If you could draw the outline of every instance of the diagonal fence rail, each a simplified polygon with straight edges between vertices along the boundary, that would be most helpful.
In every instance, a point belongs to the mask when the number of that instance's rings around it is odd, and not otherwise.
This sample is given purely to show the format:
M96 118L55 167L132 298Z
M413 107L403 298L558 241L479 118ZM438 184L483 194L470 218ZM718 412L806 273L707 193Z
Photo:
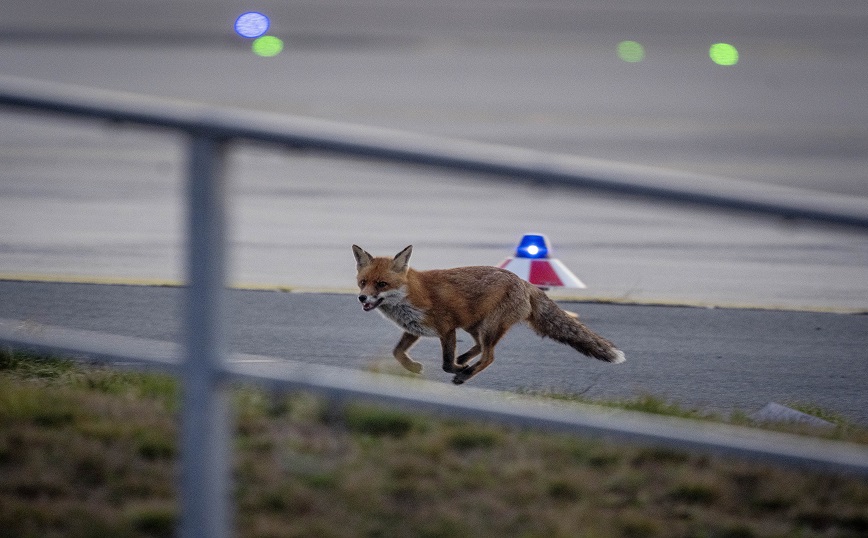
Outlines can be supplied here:
M283 145L304 150L361 158L420 165L493 176L503 180L540 183L729 211L837 225L863 231L868 230L868 201L852 196L826 194L815 191L703 175L555 153L300 117L217 107L196 103L175 101L119 92L0 76L0 106L24 110L164 128L217 140L245 140Z
M612 437L634 442L662 444L679 449L691 449L868 476L868 447L789 434L604 408L574 403L566 404L495 391L371 373L349 369L246 354L235 353L227 356L221 375L224 380L252 381L260 385L280 390L303 390L316 392L333 399L365 398L432 412L586 435ZM0 318L0 342L19 348L68 355L82 354L92 360L127 365L132 364L179 374L184 367L184 347L170 342L49 326L39 326L37 334L29 334L20 321Z
M227 180L223 165L232 141L239 140L279 144L333 154L493 175L507 180L531 181L777 217L802 219L864 231L868 230L868 205L858 199L820 195L781 187L764 186L563 155L314 120L205 106L87 88L0 76L0 106L12 109L168 129L186 134L188 222L186 340L181 348L117 337L108 345L104 335L48 328L39 335L28 335L0 322L0 342L11 347L94 356L108 362L130 361L170 369L180 375L182 387L181 436L181 517L179 534L184 537L225 537L231 535L229 420L226 401L227 379L243 379L284 389L302 388L321 392L331 397L363 397L445 412L461 412L465 416L586 434L611 435L630 439L825 468L868 475L868 449L852 445L754 432L743 428L723 428L629 414L613 414L493 399L477 391L448 389L439 385L385 381L369 374L308 365L282 363L278 366L230 358L224 336L228 333L225 306L227 242L226 235Z

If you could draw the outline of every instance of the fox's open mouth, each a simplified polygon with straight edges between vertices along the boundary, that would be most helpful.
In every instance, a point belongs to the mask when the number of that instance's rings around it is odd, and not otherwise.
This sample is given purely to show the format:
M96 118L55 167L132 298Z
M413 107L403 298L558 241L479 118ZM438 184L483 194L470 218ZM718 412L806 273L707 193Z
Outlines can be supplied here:
M378 298L376 301L372 302L366 302L362 303L363 309L365 311L370 311L376 308L382 303L383 299L384 298Z

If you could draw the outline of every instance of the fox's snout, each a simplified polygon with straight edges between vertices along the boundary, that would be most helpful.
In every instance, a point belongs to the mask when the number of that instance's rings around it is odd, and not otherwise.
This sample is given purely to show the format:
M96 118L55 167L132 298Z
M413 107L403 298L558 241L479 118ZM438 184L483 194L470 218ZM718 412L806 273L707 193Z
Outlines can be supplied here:
M375 309L382 302L382 298L373 297L364 294L360 294L358 298L363 307L363 310L368 311Z

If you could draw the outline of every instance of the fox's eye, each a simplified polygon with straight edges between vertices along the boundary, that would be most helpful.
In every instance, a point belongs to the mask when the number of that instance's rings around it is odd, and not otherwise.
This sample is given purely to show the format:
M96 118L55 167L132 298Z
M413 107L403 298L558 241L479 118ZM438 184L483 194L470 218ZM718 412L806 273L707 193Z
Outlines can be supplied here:
M375 284L378 289L382 289L388 286L388 283L383 281L379 281Z
M367 281L363 279L359 281L359 287L362 288L366 285Z

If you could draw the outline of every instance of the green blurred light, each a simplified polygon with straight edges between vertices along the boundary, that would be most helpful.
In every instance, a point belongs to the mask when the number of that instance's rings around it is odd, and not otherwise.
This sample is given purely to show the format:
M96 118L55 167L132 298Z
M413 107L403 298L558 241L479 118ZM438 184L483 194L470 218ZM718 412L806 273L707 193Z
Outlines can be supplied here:
M618 44L617 51L619 58L624 61L630 63L637 63L643 61L645 54L644 47L638 42L626 40L628 41L623 41Z
M712 61L718 65L727 66L735 65L738 61L738 50L733 46L726 43L716 43L711 46L709 50L709 55Z
M255 54L262 57L273 57L280 53L283 49L284 44L282 40L273 36L263 36L253 41L252 49Z

